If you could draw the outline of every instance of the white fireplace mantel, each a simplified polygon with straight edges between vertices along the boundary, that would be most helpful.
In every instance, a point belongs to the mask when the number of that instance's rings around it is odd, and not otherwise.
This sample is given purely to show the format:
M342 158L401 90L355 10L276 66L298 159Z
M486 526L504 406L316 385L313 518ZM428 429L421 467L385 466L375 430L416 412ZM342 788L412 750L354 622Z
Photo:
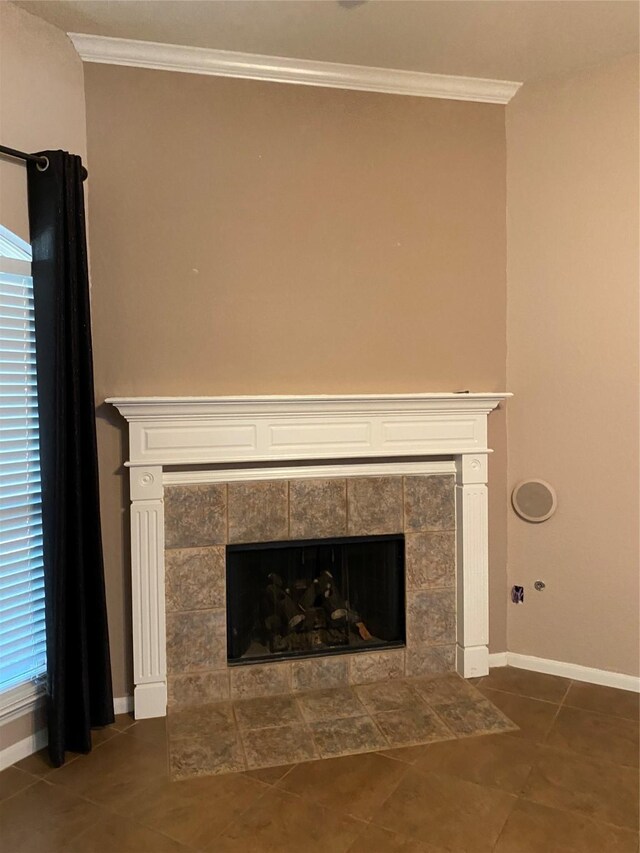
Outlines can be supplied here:
M487 490L487 417L510 393L489 393L220 397L135 397L106 399L129 421L129 454L131 510L132 586L135 710L136 718L166 715L166 641L164 599L164 525L163 492L164 483L198 483L263 477L356 476L417 472L456 473L457 560L457 669L465 678L488 673L488 545Z

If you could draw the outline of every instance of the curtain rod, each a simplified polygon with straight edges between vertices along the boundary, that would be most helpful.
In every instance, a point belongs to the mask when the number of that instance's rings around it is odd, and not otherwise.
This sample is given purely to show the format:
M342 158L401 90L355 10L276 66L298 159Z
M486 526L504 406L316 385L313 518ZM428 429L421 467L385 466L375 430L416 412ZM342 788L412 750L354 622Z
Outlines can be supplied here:
M32 161L36 163L40 171L46 171L49 165L48 157L35 155L24 152L2 145L0 145L0 154L4 155L25 161ZM86 180L88 174L86 169L83 165L82 170L82 181Z

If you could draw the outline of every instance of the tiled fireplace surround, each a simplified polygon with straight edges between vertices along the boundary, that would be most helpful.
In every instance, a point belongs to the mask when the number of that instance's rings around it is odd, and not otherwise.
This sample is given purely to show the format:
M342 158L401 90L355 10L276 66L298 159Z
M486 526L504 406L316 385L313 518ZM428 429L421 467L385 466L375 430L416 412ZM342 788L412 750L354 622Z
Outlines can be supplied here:
M293 692L455 670L455 480L453 475L415 475L256 481L203 485L172 486L165 488L165 590L167 641L168 704L173 707L238 698ZM225 544L353 536L366 536L405 532L406 602L406 648L227 667L226 629Z
M456 670L465 677L488 673L487 416L508 394L490 393L312 397L134 398L110 400L129 421L131 490L132 573L135 709L137 718L164 716L169 707L283 693ZM406 648L228 667L226 657L225 544L383 534L405 533L406 611Z

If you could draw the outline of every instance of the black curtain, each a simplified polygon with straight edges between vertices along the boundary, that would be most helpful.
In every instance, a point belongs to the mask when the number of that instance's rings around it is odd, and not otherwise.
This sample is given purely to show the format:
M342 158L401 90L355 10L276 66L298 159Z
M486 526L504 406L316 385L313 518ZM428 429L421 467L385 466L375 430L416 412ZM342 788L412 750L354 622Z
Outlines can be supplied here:
M28 204L32 247L40 435L48 675L48 721L50 758L55 766L63 764L66 749L85 753L91 750L91 728L114 722L100 521L89 290L81 158L59 150L38 152L49 159L49 166L42 172L34 162L28 162Z

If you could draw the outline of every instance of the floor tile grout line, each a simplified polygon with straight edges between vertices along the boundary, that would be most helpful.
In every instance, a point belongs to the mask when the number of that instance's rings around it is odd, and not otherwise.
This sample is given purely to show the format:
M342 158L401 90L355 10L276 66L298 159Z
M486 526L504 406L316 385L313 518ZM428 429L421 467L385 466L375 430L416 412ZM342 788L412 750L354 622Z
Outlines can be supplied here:
M31 774L27 774L31 777L31 781L26 785L24 787L14 791L4 798L0 799L0 805L11 800L12 799L33 787L40 782L45 780L42 778L33 777ZM11 764L10 767L14 767ZM6 770L10 768L5 768ZM0 772L5 772L4 770Z
M568 697L571 687L584 684L587 682L578 682L572 680L562 701L562 704L564 708L590 713L613 718L620 720L625 720L631 722L638 722L638 717L627 717L617 714L609 713L591 708L587 708L579 705L574 705L567 702ZM590 686L603 687L608 690L618 690L618 688L611 688L604 685L597 685L588 683ZM623 691L627 693L632 691Z
M51 781L47 778L42 780L55 787L61 789L83 801L88 803L101 809L112 815L119 817L127 817L115 809L112 805L93 800L85 794L79 792L62 782ZM165 739L166 751L165 750L166 762L166 777L165 781L171 782L168 749L168 734ZM154 786L157 780L154 779L142 787L136 794L136 797L144 793ZM54 772L48 776L54 776L56 771L64 770L64 765L60 768L56 768ZM109 739L106 743L115 739ZM85 757L90 757L88 753ZM83 756L77 756L81 759ZM144 743L149 743L149 740Z
M407 767L412 767L415 769L416 758L413 762L402 760L404 759L391 755L386 754L392 750L415 749L419 747L426 749L435 743L451 742L451 738L447 740L434 741L427 743L397 747L391 747L390 749L382 751L377 751L377 753L388 760L405 765Z
M143 823L140 819L130 818L117 811L111 806L91 799L83 794L76 791L61 783L56 783L50 782L46 779L42 778L36 781L48 784L51 787L64 792L66 795L86 803L108 816L127 819L143 828L151 830L156 833L175 841L176 839L155 828ZM91 829L93 825L89 825L77 833L72 835L68 840L76 840ZM147 790L153 783L143 788L140 793ZM31 785L22 790L24 791L33 786ZM63 768L56 768L57 771ZM23 793L20 790L17 794Z
M516 795L517 799L525 799L524 794L535 768L537 767L539 759L537 756L532 762L528 772L526 778L522 784L519 791ZM538 751L540 745L536 744L536 751ZM505 823L506 826L506 820Z
M123 733L120 731L116 731L115 735L92 747L91 751L85 754L81 753L74 753L72 757L59 767L52 767L44 773L40 775L31 772L17 766L23 759L9 766L27 774L37 781L49 781L53 775L64 768L69 766L76 761L84 757L88 757L98 749L105 744L116 739L116 737ZM6 800L15 795L12 793ZM30 785L21 790L26 790Z
M382 729L372 712L366 711L373 725L382 737L388 748L394 748L391 744L388 737Z
M286 778L298 767L300 763L298 762L291 765L285 773L275 782L271 783L272 787L279 787L280 783Z
M314 805L319 807L326 811L332 811L328 805L317 799L313 799L305 794L296 792L285 788L276 788L277 791L285 795L290 795L302 801L308 805ZM341 817L348 817L359 822L367 825L371 822L371 818L364 818L345 811L340 811Z
M410 765L406 764L403 771L398 778L397 782L389 792L382 802L377 805L380 809L397 790L406 775ZM361 817L350 812L343 812L346 816L365 823L368 827L373 819L372 817L366 818ZM346 758L358 755L381 755L377 752L356 752L349 755L341 756L332 756L339 758ZM299 797L307 802L311 802L311 798L309 798L304 794L297 794L285 787L285 791ZM312 803L318 804L327 810L329 807L320 802L315 798ZM294 770L296 768L291 768L279 781L276 786Z
M227 823L216 833L212 836L206 847L211 849L211 843L221 837L233 824L241 819L248 811L256 806L273 787L265 784L264 790L259 793L257 797L253 800L233 818Z
M81 795L76 793L75 791L71 791L64 786L58 785L57 788L63 788L67 794L70 794L78 799L98 808L102 812L106 813L107 816L116 814L98 803L96 803ZM74 841L90 830L94 824L92 821L88 826L74 834L72 834L68 841ZM122 817L120 814L118 817Z
M18 761L4 769L8 770L12 768L24 773L28 776L37 781L43 780L46 776L50 774L59 768L50 768L46 773L42 774L37 774L33 772L17 766L18 764L25 759L21 759ZM75 758L71 760L75 760ZM5 772L4 770L1 772Z
M42 774L37 774L18 766L19 763L26 760L32 756L29 756L25 759L20 759L5 769L12 767L31 776L38 781L43 781L58 771L78 760L91 754L105 744L116 739L118 735L124 734L122 730L116 729L113 736L106 739L92 746L90 752L85 754L81 753L73 753L72 757L66 760L64 764L59 767L52 767ZM40 752L47 749L46 746L31 755L36 755Z
M601 717L604 717L623 722L635 723L636 725L640 722L638 719L629 717L621 716L617 714L613 714L589 708L582 707L565 703L563 706L563 710L568 710L579 711Z
M465 782L469 782L491 790L518 798L522 796L522 793L535 766L535 760L533 760L529 769L525 780L518 791L511 791L490 782L476 782L446 768L438 768L436 772L429 768L423 769L416 764L407 764L407 767L412 767L415 772L423 774L434 773L440 774L449 778L460 780ZM501 733L497 733L494 737L504 737L508 735L508 731ZM436 745L445 742L449 743L452 741L438 741L426 746ZM484 734L470 737L484 737ZM516 743L520 744L519 739Z
M535 805L561 812L565 812L591 822L597 825L605 825L616 829L620 829L637 833L639 828L626 825L613 823L600 818L596 818L591 815L579 810L566 807L552 806L547 803L529 797L523 793L516 795L518 800L522 800ZM620 765L612 765L615 766L622 766Z
M158 828L158 827L146 822L141 818L129 818L133 822L142 827L150 830L179 844L183 845L190 850L198 850L190 843L179 839ZM108 809L107 807L103 807L107 811L119 818L126 817L119 813ZM178 783L183 780L178 780L174 783L169 776L165 781L169 784L174 784ZM145 788L145 793L149 788Z
M277 787L277 785L265 785L265 790L257 798L230 821L216 835L211 838L211 842L218 839L228 830L230 826L237 822L251 809L270 792L283 796L291 796L306 803L308 805L314 804L327 811L328 807L316 801L313 803L303 795L290 790ZM366 825L362 827L364 832L370 821L366 821L361 818L356 818L352 816L352 818ZM211 843L209 843L206 848L211 850Z
M503 834L507 824L512 815L516 808L519 800L518 796L514 796L514 801L508 813L505 818L504 822L498 834L492 847L492 851L496 851L501 837Z
M122 817L126 816L119 813L113 806L92 799L85 794L77 791L64 783L58 782L49 782L49 784L59 789L61 789L83 801L100 808L115 816ZM137 795L144 793L156 783L153 781L148 784L143 786L137 793ZM167 771L167 781L170 781L170 778Z
M638 767L618 763L602 756L597 756L581 751L569 748L565 746L559 746L548 744L543 740L539 741L528 741L535 746L542 747L559 752L567 756L604 765L606 767L613 767L631 770L639 773ZM504 736L513 736L513 732L504 732Z
M364 824L361 830L346 850L346 853L352 853L355 844L360 841L365 834L369 829L371 825L371 820L367 820Z
M502 693L520 698L552 705L559 705L559 701L547 699L531 696L527 694L519 693L501 688L491 687L487 685L484 685L485 690L490 690L498 693Z
M562 709L562 702L564 699L563 695L563 699L558 706L556 711L546 732L542 741L543 745L547 745L549 737L553 729ZM565 692L565 697L569 689L570 683Z
M415 691L418 695L427 708L427 709L431 711L443 725L447 731L451 734L453 739L459 739L460 737L448 724L444 718L440 715L436 709L416 688Z
M549 738L559 717L562 710L569 709L612 719L613 720L624 720L628 718L620 717L595 710L577 707L567 704L567 699L572 686L576 683L574 679L568 679L568 683L559 702L555 713L542 739L539 743L543 746L550 746L549 742ZM622 765L612 761L608 761L603 758L595 758L580 751L558 747L551 747L569 755L573 755L579 758L601 761L605 764L618 767L626 767L629 765ZM506 690L498 690L498 692L502 692L551 704L556 704L548 700L542 699L538 697L531 697L520 694L512 693Z
M244 766L245 771L249 770L248 763L246 747L245 745L241 727L240 727L235 711L235 707L232 706L232 713L235 725L235 730L236 740L240 745Z
M569 680L569 682L564 693L562 698L560 702L560 707L562 707L565 703L571 688L574 683L573 680Z
M89 800L87 801L95 805L99 805L100 809L110 816L116 817L120 820L126 820L140 828L184 846L188 850L196 850L191 844L177 839L162 830L150 825L139 818L133 818L115 811L104 805L94 803ZM80 831L78 835L73 836L71 840L76 840L81 839L82 835L89 831L93 828L93 824Z
M171 779L171 744L169 726L168 718L165 716L165 729L164 738L166 770L168 778Z
M441 776L448 778L469 786L480 789L484 789L488 786L457 776L448 775L445 771L436 771L432 770L420 771L416 768L408 765L407 769L402 778L394 790L395 793L403 780L408 774L408 772L411 768L415 772L427 777L431 777L437 779ZM505 824L518 800L518 795L500 789L490 788L493 792L501 794L513 801L512 806L505 820ZM370 823L375 826L397 834L402 834L382 823L376 821L375 816L371 818ZM414 836L409 833L405 833L407 837L411 838L415 840L421 840L416 836Z
M285 788L281 789L277 789L296 797L302 800L309 805L318 805L326 811L330 810L329 806L315 798L313 799L305 794L295 792ZM342 817L347 817L364 824L363 829L363 833L372 823L373 817L366 818L347 811L340 811ZM380 809L395 792L401 783L410 765L406 765L404 772L399 777L397 782L382 802L377 805ZM368 753L354 753L344 756L335 756L338 757L352 757L358 755L377 755L378 753L366 752ZM289 775L290 770L283 778ZM331 760L332 756L328 759L321 760Z
M337 752L333 755L323 755L320 752L320 761L327 761L333 758L349 758L355 755L371 755L377 750L366 749L362 749L350 750L346 752ZM350 719L361 719L361 717L353 717ZM305 761L300 763L306 763Z

